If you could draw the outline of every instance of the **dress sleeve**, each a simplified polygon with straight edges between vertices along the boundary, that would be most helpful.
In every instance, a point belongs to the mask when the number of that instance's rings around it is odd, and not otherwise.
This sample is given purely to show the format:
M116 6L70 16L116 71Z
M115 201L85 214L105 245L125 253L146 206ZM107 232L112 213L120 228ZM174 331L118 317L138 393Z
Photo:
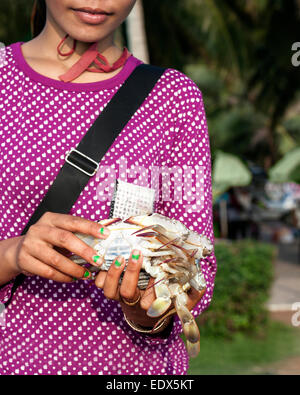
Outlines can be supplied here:
M176 114L173 110L174 133L172 143L164 160L166 172L162 171L162 189L156 209L157 212L180 221L190 229L206 236L214 243L212 207L211 162L210 145L204 105L201 92L196 84L189 78L181 73L181 87L176 93ZM201 266L206 282L206 292L200 301L195 307L192 312L195 317L202 313L209 305L212 299L216 269L216 259L213 252L209 257L201 260ZM181 332L181 325L177 315L172 334Z

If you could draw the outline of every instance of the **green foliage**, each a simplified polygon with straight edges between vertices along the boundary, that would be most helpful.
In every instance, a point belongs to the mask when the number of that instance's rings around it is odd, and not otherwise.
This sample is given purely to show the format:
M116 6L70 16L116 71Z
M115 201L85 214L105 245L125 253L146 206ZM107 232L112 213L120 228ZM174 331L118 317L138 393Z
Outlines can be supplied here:
M283 127L287 132L288 134L299 147L300 145L300 117L299 113L285 120L283 123ZM294 111L300 111L300 108ZM282 153L284 154L287 152L286 151Z
M263 127L263 118L258 114L250 103L239 103L227 111L221 111L211 120L209 124L212 143L212 150L215 151L221 149L225 152L229 152L240 157L244 157L250 160L261 159L258 152L254 150L254 136L256 131ZM261 156L263 157L264 149Z
M297 39L300 20L300 4L298 0L283 1L263 0L187 0L183 1L173 0L156 0L144 1L146 28L152 63L181 69L197 82L203 94L209 125L212 150L219 149L248 159L262 166L266 163L274 164L281 156L299 144L297 137L300 128L295 131L282 126L287 117L288 109L299 100L300 75L299 68L293 66L291 60L292 55L291 46ZM161 23L152 23L157 19Z
M214 246L218 264L213 301L208 309L199 319L202 333L212 335L226 337L231 337L238 332L243 332L252 333L261 331L268 320L268 314L265 308L265 304L268 298L273 276L273 267L272 263L275 253L274 248L270 245L249 240L243 240L231 244L223 242Z
M148 45L150 54L150 63L166 67L172 67L181 70L186 63L190 63L195 55L199 56L201 52L201 40L198 34L198 25L195 18L195 13L191 13L187 8L187 1L177 0L143 0L143 4Z
M31 36L30 29L30 17L33 4L33 0L1 0L0 5L0 41L3 42L7 45L19 41L25 41L30 40Z
M299 330L280 323L270 321L270 323L266 326L264 336L260 337L250 336L244 333L235 334L231 340L225 340L224 338L207 335L201 337L201 351L197 358L191 359L188 374L192 375L197 374L221 375L228 374L234 375L241 374L274 374L273 362L277 366L279 361L292 357L300 357L300 341Z

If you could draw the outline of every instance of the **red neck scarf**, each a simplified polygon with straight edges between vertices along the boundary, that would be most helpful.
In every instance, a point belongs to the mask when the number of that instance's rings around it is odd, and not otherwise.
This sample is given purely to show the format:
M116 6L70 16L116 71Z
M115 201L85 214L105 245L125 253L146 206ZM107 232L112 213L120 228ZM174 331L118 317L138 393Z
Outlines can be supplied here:
M60 80L66 82L70 82L78 77L85 71L96 72L101 73L105 72L107 73L117 69L124 65L126 61L132 54L124 47L122 54L111 66L106 59L97 49L99 43L95 42L88 49L74 65L64 74L59 76ZM68 56L72 55L76 48L76 40L74 40L73 48L67 53L62 53L60 48L68 36L66 35L59 44L57 48L59 55L64 56ZM90 67L93 63L98 67ZM100 59L99 61L98 56Z

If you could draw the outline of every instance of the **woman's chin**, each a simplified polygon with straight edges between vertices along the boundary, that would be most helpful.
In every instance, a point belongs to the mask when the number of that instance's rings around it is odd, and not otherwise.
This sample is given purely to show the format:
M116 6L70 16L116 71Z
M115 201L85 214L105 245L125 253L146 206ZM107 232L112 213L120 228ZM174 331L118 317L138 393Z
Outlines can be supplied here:
M100 35L99 34L99 28L97 32L95 29L89 29L85 26L78 26L78 28L73 29L68 29L67 34L72 38L80 42L88 43L92 43L97 42L101 40L106 36L105 33Z

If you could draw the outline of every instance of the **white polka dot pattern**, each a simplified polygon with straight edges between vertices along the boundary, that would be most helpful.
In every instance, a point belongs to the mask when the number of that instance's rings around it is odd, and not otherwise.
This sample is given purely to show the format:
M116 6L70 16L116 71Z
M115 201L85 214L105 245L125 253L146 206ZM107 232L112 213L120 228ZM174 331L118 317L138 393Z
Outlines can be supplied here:
M188 368L188 358L183 342L178 336L182 328L177 318L169 339L155 339L135 333L124 321L122 311L117 302L106 299L101 291L87 281L80 281L70 284L62 284L36 277L28 277L17 290L6 312L6 327L0 330L0 374L185 374ZM0 240L18 236L53 181L64 161L65 154L70 148L75 147L96 118L132 71L141 62L132 56L117 76L105 81L89 84L68 84L52 80L38 74L26 64L21 52L19 42L6 48L6 65L0 69L0 186ZM169 166L177 169L164 186L168 185L172 197L178 187L182 171L188 167L191 186L181 199L163 200L161 185L155 184L159 191L159 198L156 204L156 211L180 220L191 229L206 235L213 241L210 154L208 133L201 93L195 83L181 72L168 68L140 108L119 135L100 163L108 169L107 175L99 173L90 181L71 210L71 214L94 220L108 217L110 204L103 199L113 186L113 182L104 182L112 173L121 178L122 163L126 162L127 169L134 165L142 166L146 169ZM213 255L201 263L207 283L207 292L193 311L196 317L210 304L217 264ZM0 289L0 302L4 303L10 296L13 281ZM196 193L195 202L191 204L189 193ZM198 171L201 177L194 182L193 174ZM130 181L139 185L139 178L133 177ZM148 186L152 186L153 180L148 180Z

